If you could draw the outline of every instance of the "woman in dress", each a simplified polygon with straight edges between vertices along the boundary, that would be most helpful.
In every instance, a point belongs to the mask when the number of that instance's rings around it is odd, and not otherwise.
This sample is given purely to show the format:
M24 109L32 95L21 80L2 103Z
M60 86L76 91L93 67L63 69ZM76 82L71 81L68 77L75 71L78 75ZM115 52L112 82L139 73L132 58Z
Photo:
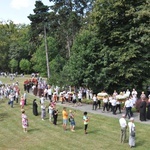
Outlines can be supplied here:
M150 119L150 95L147 97L149 97L147 105L147 119Z
M28 122L28 120L24 110L22 110L22 117L21 115L22 119L22 123L23 131L26 132L27 132Z
M135 133L135 129L134 118L130 118L130 122L128 123L129 131L129 145L131 148L135 146L135 134L131 134L134 133Z
M25 100L23 96L21 96L20 103L21 109L23 109L25 104Z
M38 106L36 102L36 99L34 99L33 102L33 113L36 117L38 114L38 109L37 111Z

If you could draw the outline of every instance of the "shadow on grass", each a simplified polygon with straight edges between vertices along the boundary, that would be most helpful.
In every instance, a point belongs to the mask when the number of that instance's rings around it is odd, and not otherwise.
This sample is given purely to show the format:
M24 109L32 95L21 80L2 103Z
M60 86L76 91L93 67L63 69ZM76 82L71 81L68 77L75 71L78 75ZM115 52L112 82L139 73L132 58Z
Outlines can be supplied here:
M8 113L0 113L0 121L2 121L7 118L8 118L9 114L8 116Z
M28 132L33 133L31 132L35 132L41 129L37 128L31 128L33 129L28 129Z
M141 141L138 141L134 144L136 144L136 147L144 145L145 141L143 140L139 140Z
M6 102L2 99L0 99L0 104L4 103Z

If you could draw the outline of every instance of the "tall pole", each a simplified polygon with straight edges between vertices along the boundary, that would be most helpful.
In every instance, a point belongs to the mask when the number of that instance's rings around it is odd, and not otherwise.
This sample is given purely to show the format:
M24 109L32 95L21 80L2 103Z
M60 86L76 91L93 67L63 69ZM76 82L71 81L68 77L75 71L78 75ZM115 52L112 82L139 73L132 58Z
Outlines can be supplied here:
M46 31L45 22L44 24L44 36L45 46L46 58L47 72L47 77L50 78L50 71L49 64L48 53L47 42L47 38Z

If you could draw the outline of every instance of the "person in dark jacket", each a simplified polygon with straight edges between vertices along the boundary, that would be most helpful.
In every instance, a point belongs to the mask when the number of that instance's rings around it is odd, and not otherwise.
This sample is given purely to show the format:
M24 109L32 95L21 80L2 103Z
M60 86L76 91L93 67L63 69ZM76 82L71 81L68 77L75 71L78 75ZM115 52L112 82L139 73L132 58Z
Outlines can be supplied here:
M140 121L146 121L146 102L143 98L140 104Z
M150 121L150 95L148 96L149 98L147 104L147 119L149 119Z
M33 102L33 114L36 116L38 116L38 106L36 102L36 99L34 99Z
M57 125L57 121L58 113L58 109L57 111L55 107L54 106L53 113L53 124L56 125Z

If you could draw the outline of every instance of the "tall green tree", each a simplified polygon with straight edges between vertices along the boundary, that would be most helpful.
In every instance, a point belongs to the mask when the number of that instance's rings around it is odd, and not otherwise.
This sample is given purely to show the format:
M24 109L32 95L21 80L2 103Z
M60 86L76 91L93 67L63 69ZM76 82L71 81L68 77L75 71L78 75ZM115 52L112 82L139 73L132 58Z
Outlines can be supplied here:
M38 72L43 75L46 76L46 69L47 71L46 62L46 56L45 52L44 48L45 50L45 44L43 39L43 43L41 45L33 55L33 56L31 60L33 64L33 69L37 72ZM52 37L48 37L47 40L48 52L48 56L50 59L49 64L50 68L52 67L51 62L52 61L53 61L58 54L58 50L57 45L58 47L57 43L58 44L56 40L57 39L55 39ZM51 73L54 74L53 71L55 70L51 70Z
M9 46L12 41L12 39L17 38L14 35L14 34L16 31L16 25L12 22L14 21L9 20L8 21L4 21L0 22L0 67L2 71L10 71L9 68L10 70L9 65Z
M67 0L60 0L62 1L56 0L50 0L48 1L55 3L50 7L52 11L49 16L50 22L50 28L52 29L51 31L58 41L59 45L60 52L63 57L69 58L71 54L71 48L74 41L76 35L79 31L82 26L85 22L85 19L87 15L87 13L91 11L93 2L94 0L71 0L65 1Z
M37 47L38 46L41 44L44 34L44 25L47 25L48 21L48 16L49 6L44 5L42 2L43 1L35 1L35 8L33 9L34 13L35 14L30 14L28 17L31 22L31 26L29 34L30 34L30 43L31 41L34 45L35 43Z
M105 75L101 77L106 88L111 90L116 89L124 90L127 88L133 88L142 89L143 82L146 82L149 76L150 64L149 60L150 58L150 54L149 50L150 46L148 43L150 42L150 28L149 24L150 18L150 13L149 9L148 9L150 5L149 1L145 0L128 0L124 1L120 0L115 1L115 0L106 1L102 0L97 0L95 4L94 10L92 14L94 22L94 26L97 32L97 35L101 41L102 47L100 54L103 65L101 69L101 73L105 72Z
M94 6L93 12L91 14L90 24L88 24L88 30L90 31L84 32L85 28L76 39L72 49L73 53L68 64L64 68L69 75L68 80L73 81L74 84L79 85L85 84L84 85L92 87L93 90L97 92L104 89L112 93L114 89L120 91L133 88L137 88L139 90L143 90L143 85L148 81L150 70L150 62L148 61L150 58L149 46L150 34L149 19L150 14L149 9L149 2L145 0L136 1L128 0L124 1L120 0L111 0L107 1L103 0L97 0ZM88 33L87 35L84 33Z
M9 65L11 69L11 73L14 73L15 71L19 71L17 70L18 64L17 60L13 59L11 61L10 59Z
M29 73L31 64L29 60L25 59L22 59L19 64L20 67L22 71L26 72L24 73Z

